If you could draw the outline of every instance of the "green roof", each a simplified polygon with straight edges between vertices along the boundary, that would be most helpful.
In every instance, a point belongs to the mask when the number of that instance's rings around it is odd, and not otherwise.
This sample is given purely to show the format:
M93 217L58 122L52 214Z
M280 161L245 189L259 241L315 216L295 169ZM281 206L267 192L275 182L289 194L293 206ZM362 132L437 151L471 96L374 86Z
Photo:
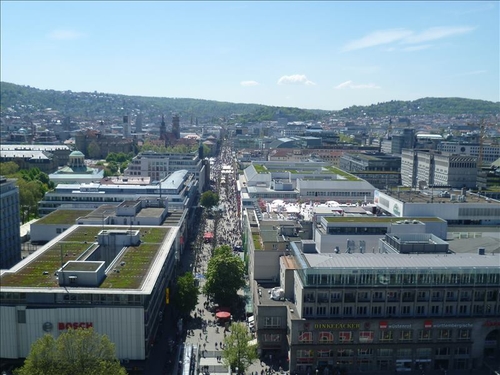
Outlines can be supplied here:
M68 224L73 225L78 218L89 214L94 210L65 210L61 209L53 212L43 217L36 222L36 224Z
M59 287L58 281L53 274L61 267L61 262L65 263L71 260L75 260L84 252L92 246L96 246L95 237L102 230L102 226L83 226L78 228L38 256L15 273L6 272L0 279L1 287ZM132 227L131 230L140 230L141 240L140 245L127 248L117 263L125 262L124 266L120 268L120 273L109 273L99 288L112 288L135 289L140 287L144 278L153 262L163 240L171 228L166 227L158 228L138 227ZM107 230L124 228L106 227Z
M267 173L269 172L267 168L264 166L260 164L252 164L254 167L257 173Z
M343 170L333 166L329 166L327 167L323 167L324 171L323 173L333 173L339 175L343 177L348 181L360 181L361 179Z
M401 221L408 220L412 221L416 220L424 222L437 222L444 221L443 219L436 217L414 217L410 218L402 217L374 217L370 216L366 217L354 216L341 216L339 217L335 216L323 217L328 223L343 222L379 222L384 223Z

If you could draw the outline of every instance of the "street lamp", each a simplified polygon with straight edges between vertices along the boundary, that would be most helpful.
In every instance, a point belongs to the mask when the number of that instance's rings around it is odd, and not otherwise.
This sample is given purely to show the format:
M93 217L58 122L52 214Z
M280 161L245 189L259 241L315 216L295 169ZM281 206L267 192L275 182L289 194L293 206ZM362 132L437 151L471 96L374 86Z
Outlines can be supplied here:
M235 368L236 375L240 374L239 373L239 371L238 373L239 369L240 368L236 367Z

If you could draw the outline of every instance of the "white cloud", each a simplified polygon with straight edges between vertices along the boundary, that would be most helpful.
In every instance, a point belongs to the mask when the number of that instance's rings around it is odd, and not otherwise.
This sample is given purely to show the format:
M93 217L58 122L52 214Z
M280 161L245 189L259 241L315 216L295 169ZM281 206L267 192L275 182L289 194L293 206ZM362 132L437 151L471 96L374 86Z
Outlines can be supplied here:
M348 42L341 50L345 52L383 45L392 44L398 42L402 44L417 44L470 33L476 29L476 27L467 26L449 27L432 27L417 33L411 30L403 28L380 30L372 32L361 38ZM402 50L409 51L413 51L425 49L431 46L426 44L425 47L421 46L413 48L408 47ZM392 51L396 48L389 46L384 50Z
M50 32L47 36L51 39L58 40L73 40L78 39L84 36L84 34L78 32L73 30L66 30L60 29L58 30L54 30Z
M427 49L431 47L433 45L429 44L425 44L423 45L419 45L406 47L401 50L405 51L417 51Z
M359 39L351 41L345 45L342 49L344 51L349 51L361 49L395 42L401 40L406 37L410 36L413 32L410 30L400 28L396 29L381 30L375 31Z
M251 80L247 81L241 81L240 84L242 86L248 87L252 86L256 86L260 84L259 83L255 81Z
M372 83L366 84L355 84L350 80L348 80L336 86L335 89L343 89L347 88L352 89L378 89L381 87Z
M476 27L464 26L462 27L432 27L425 30L420 33L408 36L402 42L406 44L416 44L440 39L468 33L472 32Z
M461 76L467 76L478 75L487 73L487 70L474 70L476 71L471 71L463 73L462 73L455 75L456 77Z
M297 74L286 76L282 76L278 81L277 84L280 85L287 85L291 84L302 85L315 85L315 83L307 79L308 78L304 75Z

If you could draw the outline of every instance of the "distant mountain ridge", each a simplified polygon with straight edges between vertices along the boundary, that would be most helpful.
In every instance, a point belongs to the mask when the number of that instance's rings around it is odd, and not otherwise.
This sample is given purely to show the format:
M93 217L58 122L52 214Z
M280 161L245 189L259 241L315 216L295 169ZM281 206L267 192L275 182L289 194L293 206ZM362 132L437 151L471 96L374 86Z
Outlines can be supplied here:
M308 110L297 108L269 106L255 104L233 103L199 99L146 97L99 93L45 90L0 81L0 110L4 115L7 108L24 109L27 113L48 108L56 110L66 116L84 116L91 119L101 119L140 112L153 119L162 114L177 112L185 121L197 119L203 122L223 118L238 122L264 121L275 120L279 117L285 117L290 121L318 120L327 116L334 115L355 118L362 116L374 117L395 116L403 117L414 115L434 115L438 114L454 116L464 114L482 116L500 114L500 103L487 101L461 98L424 98L411 101L401 101L397 100L365 106L352 106L339 111Z

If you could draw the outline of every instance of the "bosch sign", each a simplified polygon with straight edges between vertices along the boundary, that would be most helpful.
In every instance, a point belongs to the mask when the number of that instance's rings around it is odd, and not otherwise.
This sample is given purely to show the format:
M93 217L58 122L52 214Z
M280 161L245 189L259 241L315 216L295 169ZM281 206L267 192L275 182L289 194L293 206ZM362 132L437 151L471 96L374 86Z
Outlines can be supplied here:
M59 322L58 325L58 329L61 330L73 329L84 328L89 328L93 327L93 323L89 322L70 322L66 323L62 322Z

